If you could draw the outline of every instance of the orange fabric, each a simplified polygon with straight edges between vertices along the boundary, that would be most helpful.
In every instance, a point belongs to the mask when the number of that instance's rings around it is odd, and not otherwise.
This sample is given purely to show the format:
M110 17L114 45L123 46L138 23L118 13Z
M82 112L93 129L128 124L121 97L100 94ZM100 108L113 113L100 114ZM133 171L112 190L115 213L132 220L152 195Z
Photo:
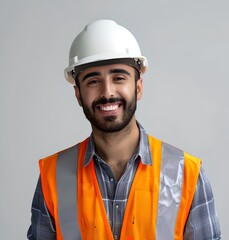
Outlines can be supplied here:
M87 140L80 144L79 148L78 163L78 216L80 228L83 240L102 239L107 239L112 240L113 236L111 231L110 226L107 220L106 213L95 174L94 165L93 160L85 167L83 166L86 149L88 140Z
M152 166L140 164L133 182L126 208L120 240L133 239L146 239L150 236L151 239L155 239L156 231L156 220L158 204L158 196L160 181L160 170L161 148L161 142L151 137L149 139L153 155L153 160L154 164ZM93 161L92 160L88 166L83 167L83 162L87 144L87 142L85 142L80 145L79 150L78 181L78 210L80 227L82 234L82 239L88 240L95 239L104 239L113 240L113 236L107 218L98 183L96 178Z
M152 166L144 165L140 162L130 191L125 213L123 223L121 234L121 240L146 239L156 239L156 228L160 182L160 169L162 150L162 142L154 138L149 136L149 141L153 162ZM77 195L78 207L78 218L81 234L83 240L114 240L107 217L96 176L93 160L87 166L83 166L88 140L87 138L85 141L79 144L78 159L78 191ZM184 175L184 179L182 191L182 198L177 218L176 225L174 232L174 240L183 239L183 232L186 220L188 215L195 189L200 167L199 160L185 153ZM49 210L55 219L57 234L57 240L63 240L58 219L58 202L56 194L56 162L58 154L55 154L39 162L42 182L42 186L46 203Z
M182 190L182 197L177 217L177 218L174 235L175 234L174 240L183 240L183 238L184 230L187 218L190 210L196 187L196 183L197 183L200 170L201 163L200 159L199 159L184 152L184 176Z
M144 165L140 162L135 178L133 182L126 208L122 229L121 235L121 239L150 239L156 239L156 220L158 205L158 196L160 181L160 170L161 148L161 142L149 136L150 147L153 161L153 166Z
M56 162L58 154L54 154L54 155L48 157L44 159L41 159L39 162L41 177L42 189L47 207L50 212L54 218L55 219L56 229L57 240L63 240L59 224L58 215L58 202L56 192Z

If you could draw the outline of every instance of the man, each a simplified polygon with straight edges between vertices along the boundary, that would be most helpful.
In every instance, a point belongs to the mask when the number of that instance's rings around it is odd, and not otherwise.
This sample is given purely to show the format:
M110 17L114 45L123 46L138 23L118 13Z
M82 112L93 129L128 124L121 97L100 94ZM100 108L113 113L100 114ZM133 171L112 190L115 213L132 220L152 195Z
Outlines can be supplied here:
M186 239L204 240L211 239L220 239L220 229L215 210L214 201L210 184L201 166L200 160L174 147L147 135L142 126L136 121L135 114L137 100L141 99L143 89L141 75L147 70L147 60L141 54L138 44L133 36L129 31L110 20L100 20L87 25L73 42L70 51L69 67L65 71L66 79L74 85L75 93L77 99L92 127L92 135L84 141L70 148L40 160L40 176L35 193L32 206L32 223L28 232L28 239L49 240L54 239L63 240L83 239L108 240L117 239L127 240L134 239L155 239L159 240Z

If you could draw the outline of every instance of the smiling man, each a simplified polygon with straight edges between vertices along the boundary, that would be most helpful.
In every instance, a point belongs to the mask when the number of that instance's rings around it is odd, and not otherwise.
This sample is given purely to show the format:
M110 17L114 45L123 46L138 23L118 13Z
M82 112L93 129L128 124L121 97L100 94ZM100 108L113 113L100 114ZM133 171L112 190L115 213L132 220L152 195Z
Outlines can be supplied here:
M159 140L147 134L135 117L137 102L142 96L142 74L147 70L147 60L141 53L139 46L133 35L126 29L110 20L98 20L86 26L73 42L70 50L69 65L65 70L66 79L74 85L75 95L92 127L92 134L85 140L72 147L40 160L40 174L32 205L32 222L27 235L28 239L47 240L74 240L83 239L108 240L119 239L123 240L144 239L154 240L189 239L201 240L220 239L220 228L215 209L214 200L210 184L198 158Z
M107 133L112 132L117 132L126 127L133 118L136 108L136 100L140 99L142 91L142 80L140 79L135 80L135 73L134 68L124 64L113 64L105 66L90 68L82 72L77 79L78 83L75 87L76 96L80 105L82 106L86 117L91 122L94 132L97 129Z

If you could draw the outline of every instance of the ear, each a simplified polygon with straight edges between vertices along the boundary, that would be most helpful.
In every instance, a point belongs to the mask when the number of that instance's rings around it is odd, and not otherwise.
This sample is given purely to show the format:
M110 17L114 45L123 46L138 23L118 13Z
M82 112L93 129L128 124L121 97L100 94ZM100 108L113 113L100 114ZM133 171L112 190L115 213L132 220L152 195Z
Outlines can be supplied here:
M77 100L80 106L82 107L82 103L81 98L80 90L78 86L74 86L75 94Z
M139 78L137 81L136 87L137 89L137 100L140 100L142 96L143 90L143 82L142 78Z

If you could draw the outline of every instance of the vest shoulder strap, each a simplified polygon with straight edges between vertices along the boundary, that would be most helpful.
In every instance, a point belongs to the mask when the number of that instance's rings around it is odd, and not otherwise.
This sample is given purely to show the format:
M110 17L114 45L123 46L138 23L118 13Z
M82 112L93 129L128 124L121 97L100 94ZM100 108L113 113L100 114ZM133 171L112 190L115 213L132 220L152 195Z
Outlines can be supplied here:
M158 207L157 226L157 239L183 239L183 233L190 209L191 205L194 195L199 174L201 162L200 159L194 157L181 150L166 143L162 143L162 154L160 176L160 186Z
M184 169L184 155L183 151L172 146L166 143L162 143L162 154L160 176L160 183L159 198L158 207L157 226L157 230L156 239L173 239L174 235L174 230L178 211L180 203L182 196L182 189Z
M78 221L77 193L77 174L78 145L75 146L64 151L59 154L57 159L56 170L56 183L57 187L58 209L58 214L59 222L61 230L64 240L76 240L81 239L80 231Z

